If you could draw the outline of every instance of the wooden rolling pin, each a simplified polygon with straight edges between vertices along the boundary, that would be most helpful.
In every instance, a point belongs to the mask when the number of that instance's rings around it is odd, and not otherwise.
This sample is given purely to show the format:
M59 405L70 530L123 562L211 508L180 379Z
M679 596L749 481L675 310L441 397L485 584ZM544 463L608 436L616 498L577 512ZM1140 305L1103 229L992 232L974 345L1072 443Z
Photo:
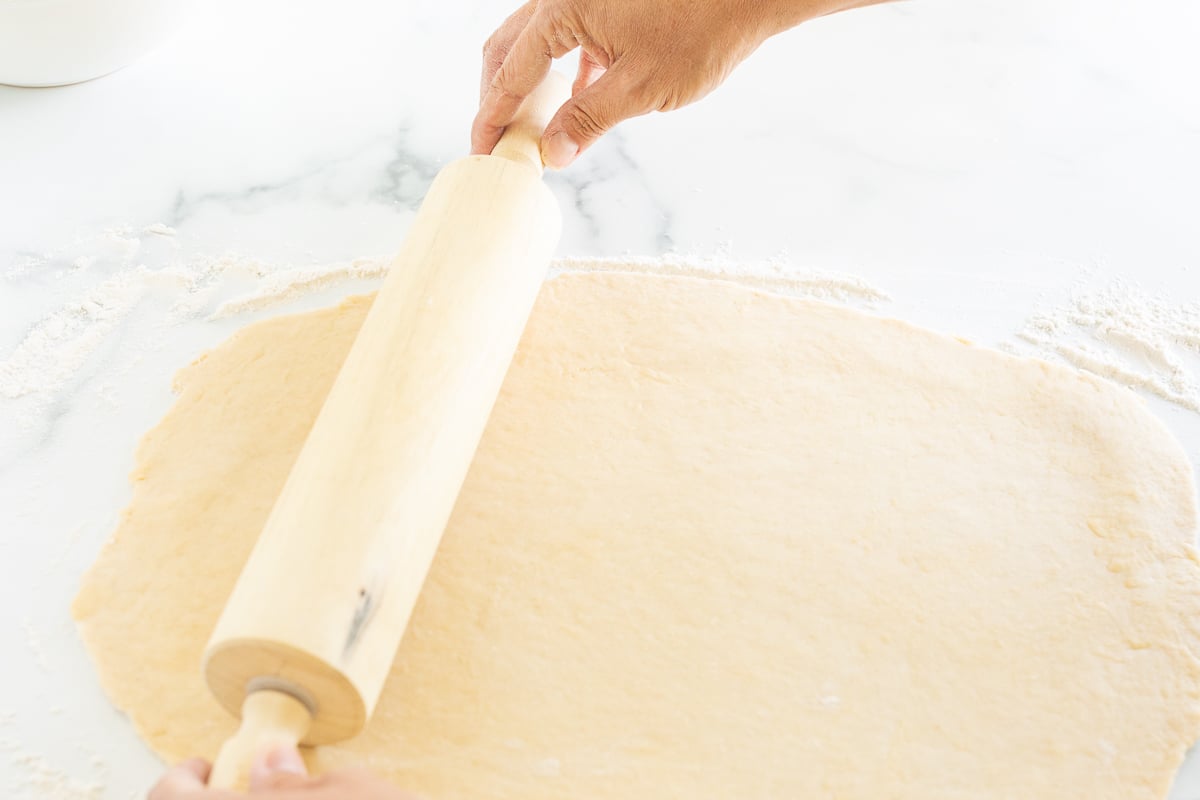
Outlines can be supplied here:
M363 729L376 703L555 248L561 224L557 203L541 179L540 137L553 112L569 97L569 82L554 72L524 104L491 156L472 156L447 165L434 180L230 597L208 645L203 668L209 687L223 706L243 720L240 728L219 753L209 784L223 788L244 786L250 762L263 748L280 744L321 744L352 737Z

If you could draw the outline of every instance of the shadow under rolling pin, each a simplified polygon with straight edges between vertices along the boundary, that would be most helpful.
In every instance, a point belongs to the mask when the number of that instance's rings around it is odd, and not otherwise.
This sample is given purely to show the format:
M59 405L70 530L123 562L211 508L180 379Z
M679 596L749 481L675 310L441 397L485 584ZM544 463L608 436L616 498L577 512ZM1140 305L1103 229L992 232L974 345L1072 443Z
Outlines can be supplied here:
M570 94L567 80L553 71L522 107L491 156L470 156L447 165L434 180L229 599L204 655L204 675L215 697L243 722L218 755L209 785L224 788L244 786L251 760L264 748L284 744L322 744L350 738L363 729L378 698L558 241L561 219L554 197L543 182L539 139L549 119Z

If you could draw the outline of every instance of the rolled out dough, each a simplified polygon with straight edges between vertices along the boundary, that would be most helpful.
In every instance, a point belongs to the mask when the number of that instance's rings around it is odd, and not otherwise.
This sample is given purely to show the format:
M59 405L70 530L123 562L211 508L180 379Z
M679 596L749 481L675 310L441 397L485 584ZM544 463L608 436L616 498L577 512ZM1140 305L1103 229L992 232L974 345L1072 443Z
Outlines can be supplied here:
M1200 723L1200 570L1192 544L1197 519L1190 469L1178 445L1133 394L1089 376L979 348L895 321L715 282L618 274L562 276L546 285L491 420L377 713L365 735L311 755L317 769L361 762L436 800L624 800L711 797L864 800L1162 798ZM235 724L209 696L198 670L203 645L370 302L355 298L336 308L251 325L179 374L179 402L139 446L131 504L79 593L74 612L107 691L154 749L168 759L213 752Z

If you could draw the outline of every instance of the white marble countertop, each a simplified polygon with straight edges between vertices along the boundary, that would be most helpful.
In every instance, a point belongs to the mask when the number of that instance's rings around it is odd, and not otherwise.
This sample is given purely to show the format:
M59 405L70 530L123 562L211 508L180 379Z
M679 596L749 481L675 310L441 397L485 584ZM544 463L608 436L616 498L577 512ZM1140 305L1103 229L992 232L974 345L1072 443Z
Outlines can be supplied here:
M13 798L122 798L138 796L159 767L100 694L67 614L74 588L129 495L124 482L136 440L170 404L170 373L254 315L215 320L174 312L181 290L209 305L258 279L235 271L208 295L171 277L170 264L225 254L295 268L387 254L396 248L428 182L440 166L464 152L476 95L479 46L510 8L493 0L346 2L207 0L170 42L127 69L93 83L53 90L0 89L0 646L5 656L0 705L0 791ZM1200 51L1200 4L1164 0L1139 5L1103 0L920 0L821 19L768 43L708 100L687 110L629 121L564 174L549 177L566 216L560 256L691 253L859 276L890 295L876 310L992 345L1012 345L1029 316L1119 279L1169 301L1200 299ZM24 392L17 373L48 357L30 341L96 289L132 267L144 278L133 300L104 326L45 392ZM1151 404L1200 463L1200 414L1151 398ZM1176 800L1200 799L1200 767L1176 784ZM346 283L280 309L312 305L369 283Z

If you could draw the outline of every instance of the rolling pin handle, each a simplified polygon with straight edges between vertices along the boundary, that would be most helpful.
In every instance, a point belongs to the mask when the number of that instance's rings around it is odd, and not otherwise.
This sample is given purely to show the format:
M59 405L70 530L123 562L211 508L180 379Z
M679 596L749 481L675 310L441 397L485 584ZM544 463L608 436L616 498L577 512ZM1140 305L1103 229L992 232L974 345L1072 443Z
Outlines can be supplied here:
M241 725L235 735L225 742L215 760L208 784L210 788L244 790L248 785L250 770L254 760L268 750L280 747L296 747L307 733L313 717L309 706L292 694L274 689L264 689L248 693L243 706Z
M548 124L558 110L571 96L571 85L567 78L558 72L551 70L541 84L526 98L513 121L507 127L499 142L492 151L492 155L531 166L541 175L544 167L540 146L542 136Z

